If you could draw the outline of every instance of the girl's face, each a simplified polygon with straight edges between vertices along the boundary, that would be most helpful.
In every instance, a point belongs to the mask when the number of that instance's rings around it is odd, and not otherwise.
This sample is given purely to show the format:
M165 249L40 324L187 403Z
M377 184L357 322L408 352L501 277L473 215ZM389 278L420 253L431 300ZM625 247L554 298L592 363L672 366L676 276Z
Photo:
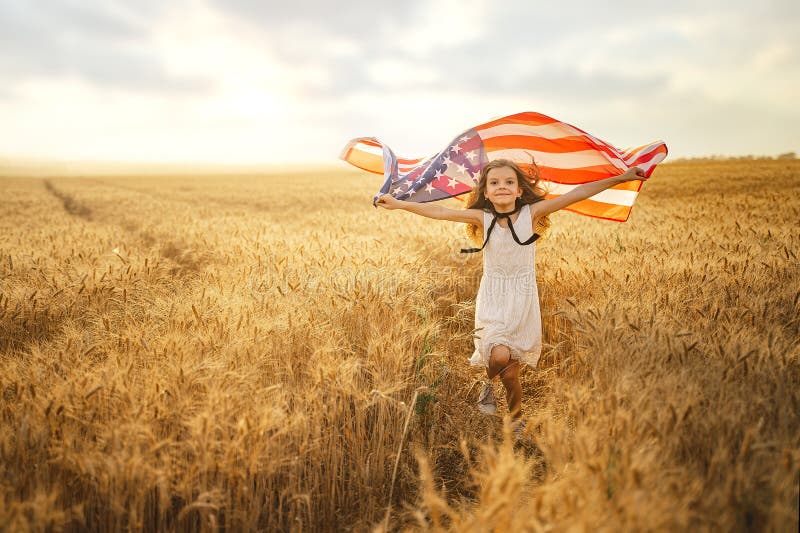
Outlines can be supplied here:
M523 192L518 184L516 174L512 168L506 167L498 167L490 170L487 174L485 196L496 208L498 205L513 205L516 199L522 196Z

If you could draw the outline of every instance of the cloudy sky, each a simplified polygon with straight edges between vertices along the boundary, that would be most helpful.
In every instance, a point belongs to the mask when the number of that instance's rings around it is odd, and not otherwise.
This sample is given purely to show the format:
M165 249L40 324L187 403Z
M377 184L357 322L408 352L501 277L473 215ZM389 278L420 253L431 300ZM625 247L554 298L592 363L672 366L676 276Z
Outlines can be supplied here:
M668 2L614 1L611 8L598 1L379 0L344 2L316 0L0 0L0 156L163 162L268 163L335 163L342 145L353 136L378 136L402 156L423 156L440 150L460 131L498 116L531 109L570 123L621 148L660 139L667 142L672 158L714 154L737 155L800 151L800 3L796 0L675 0Z

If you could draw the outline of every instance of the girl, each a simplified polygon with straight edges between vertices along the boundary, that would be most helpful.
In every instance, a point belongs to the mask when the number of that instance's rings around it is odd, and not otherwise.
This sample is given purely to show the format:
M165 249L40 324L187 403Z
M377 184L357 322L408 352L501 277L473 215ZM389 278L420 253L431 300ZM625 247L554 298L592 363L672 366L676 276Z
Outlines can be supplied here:
M536 368L542 345L541 321L534 263L535 246L531 246L538 236L534 232L537 225L549 226L548 215L625 181L647 179L643 171L636 166L617 176L581 185L563 195L547 200L538 185L538 169L533 165L534 176L529 176L512 161L497 158L485 166L464 210L454 210L436 204L401 201L387 194L380 196L375 204L388 210L401 209L430 218L468 224L468 233L474 238L483 234L481 249L461 250L467 252L483 250L483 272L476 301L475 324L475 349L470 361L471 365L485 367L489 381L484 383L478 402L479 410L492 415L496 410L492 383L498 376L505 387L508 407L512 418L520 419L522 390L519 379L520 363ZM521 435L524 428L522 423L516 425L517 436Z

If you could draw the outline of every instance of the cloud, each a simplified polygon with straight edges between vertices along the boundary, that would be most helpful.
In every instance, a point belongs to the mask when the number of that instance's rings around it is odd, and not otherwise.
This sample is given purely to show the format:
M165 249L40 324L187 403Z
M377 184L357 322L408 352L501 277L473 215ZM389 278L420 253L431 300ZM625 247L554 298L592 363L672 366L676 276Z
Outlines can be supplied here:
M262 32L277 61L320 74L295 88L303 97L333 100L357 91L401 92L410 90L478 91L487 99L517 96L603 100L614 98L643 100L660 91L695 88L722 96L729 93L735 80L752 76L749 64L754 62L764 45L783 52L782 62L797 65L797 57L789 57L797 42L789 21L799 11L792 2L757 3L711 1L699 5L683 1L654 6L632 1L614 2L613 8L590 1L546 6L529 3L492 3L413 2L400 8L395 2L360 2L339 6L313 0L270 7L262 2L242 0L226 2L219 1L214 6ZM782 78L772 71L771 87L781 86Z
M261 33L275 59L300 70L307 69L324 73L301 90L313 97L328 95L339 96L353 90L371 89L375 90L407 88L411 84L434 81L431 71L446 69L448 63L462 45L479 40L483 31L483 16L487 3L483 0L456 1L448 0L397 2L370 2L360 1L341 4L309 0L272 6L257 1L241 0L226 2L219 0L214 5L228 16L250 25L253 30Z
M125 2L108 2L88 5L68 0L22 2L0 2L0 49L4 50L0 57L0 82L7 85L34 79L75 77L99 85L137 90L172 91L176 92L206 90L210 81L199 78L183 78L170 75L163 67L157 50L149 46L150 25L162 12L157 3L150 1L137 2L135 11Z

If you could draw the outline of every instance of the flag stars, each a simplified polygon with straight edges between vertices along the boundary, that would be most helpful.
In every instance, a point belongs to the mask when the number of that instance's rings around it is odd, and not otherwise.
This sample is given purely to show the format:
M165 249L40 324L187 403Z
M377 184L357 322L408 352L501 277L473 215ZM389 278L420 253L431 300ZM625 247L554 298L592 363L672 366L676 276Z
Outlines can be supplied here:
M400 172L396 169L393 176L396 180L391 183L389 193L396 198L412 201L428 201L444 197L450 197L473 187L479 181L476 173L480 158L481 150L475 148L476 144L480 139L466 131L461 137L453 141L449 147L438 154L423 161L404 167L405 172ZM416 195L417 200L410 199Z

